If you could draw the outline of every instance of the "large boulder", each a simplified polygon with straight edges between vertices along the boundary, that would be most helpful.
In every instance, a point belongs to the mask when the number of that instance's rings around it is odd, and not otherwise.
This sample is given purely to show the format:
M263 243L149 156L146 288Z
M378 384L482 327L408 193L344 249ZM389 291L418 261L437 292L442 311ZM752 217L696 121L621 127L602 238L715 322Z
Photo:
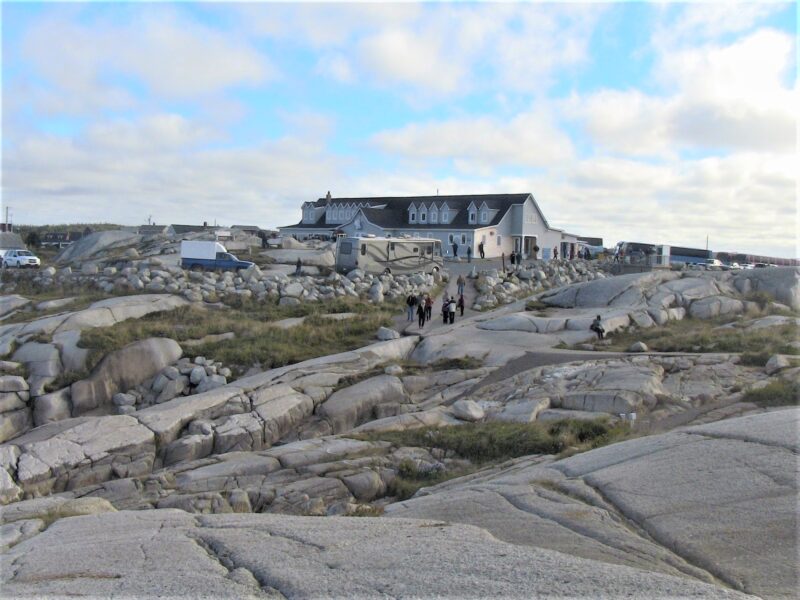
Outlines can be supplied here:
M800 267L775 267L760 269L744 270L737 274L734 280L734 285L740 293L747 293L751 291L763 291L775 298L778 302L788 305L794 310L800 310Z
M179 359L182 354L182 350L177 342L169 338L149 338L129 345L106 356L91 373L90 377L72 384L71 395L74 417L99 408L111 408L112 398L115 393L133 388Z
M350 430L373 415L373 410L380 404L399 404L407 401L402 382L396 377L385 375L380 375L335 392L318 410L318 414L329 422L334 433L342 433Z
M111 249L138 244L141 240L141 236L130 232L118 230L111 230L92 233L62 250L56 258L56 263L61 265L96 257Z

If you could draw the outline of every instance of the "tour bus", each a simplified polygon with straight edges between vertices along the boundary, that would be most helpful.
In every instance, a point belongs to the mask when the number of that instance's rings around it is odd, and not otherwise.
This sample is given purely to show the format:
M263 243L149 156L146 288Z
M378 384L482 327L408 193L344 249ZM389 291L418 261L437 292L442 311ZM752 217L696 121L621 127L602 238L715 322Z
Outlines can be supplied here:
M441 243L439 239L417 238L353 237L342 237L337 240L336 255L336 269L345 273L357 267L366 273L375 274L389 273L393 274L430 273L440 270L443 266Z
M631 242L623 241L616 244L614 252L614 261L635 265L657 267L668 267L670 260L670 246L638 242Z

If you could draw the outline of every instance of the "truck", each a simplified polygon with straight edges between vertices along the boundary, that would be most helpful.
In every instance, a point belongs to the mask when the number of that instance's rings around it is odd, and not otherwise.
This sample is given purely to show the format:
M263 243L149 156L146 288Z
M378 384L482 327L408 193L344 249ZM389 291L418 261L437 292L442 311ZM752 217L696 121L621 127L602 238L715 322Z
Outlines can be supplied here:
M207 270L232 271L243 270L253 266L253 262L239 260L236 256L228 252L221 243L214 241L181 241L181 267L190 270Z
M337 240L336 253L336 269L341 272L348 272L356 268L371 274L394 274L431 273L441 270L443 266L441 243L439 239L423 238L352 237L342 237Z

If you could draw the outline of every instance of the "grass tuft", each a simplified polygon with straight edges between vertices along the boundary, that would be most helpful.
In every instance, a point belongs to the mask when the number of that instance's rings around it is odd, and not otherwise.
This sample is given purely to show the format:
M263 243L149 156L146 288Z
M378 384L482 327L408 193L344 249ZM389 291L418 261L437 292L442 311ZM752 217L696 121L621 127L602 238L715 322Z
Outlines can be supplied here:
M783 379L776 379L764 387L757 389L751 389L745 392L742 399L745 402L750 402L763 407L790 406L796 406L800 405L800 384Z

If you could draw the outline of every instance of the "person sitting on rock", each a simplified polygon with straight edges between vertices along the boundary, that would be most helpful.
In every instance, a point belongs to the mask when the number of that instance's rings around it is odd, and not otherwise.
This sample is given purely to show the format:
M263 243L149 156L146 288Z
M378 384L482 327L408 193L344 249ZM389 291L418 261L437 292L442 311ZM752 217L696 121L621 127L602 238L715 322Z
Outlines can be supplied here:
M590 326L590 330L594 331L597 335L600 340L604 339L605 331L604 327L602 325L601 316L597 315Z

